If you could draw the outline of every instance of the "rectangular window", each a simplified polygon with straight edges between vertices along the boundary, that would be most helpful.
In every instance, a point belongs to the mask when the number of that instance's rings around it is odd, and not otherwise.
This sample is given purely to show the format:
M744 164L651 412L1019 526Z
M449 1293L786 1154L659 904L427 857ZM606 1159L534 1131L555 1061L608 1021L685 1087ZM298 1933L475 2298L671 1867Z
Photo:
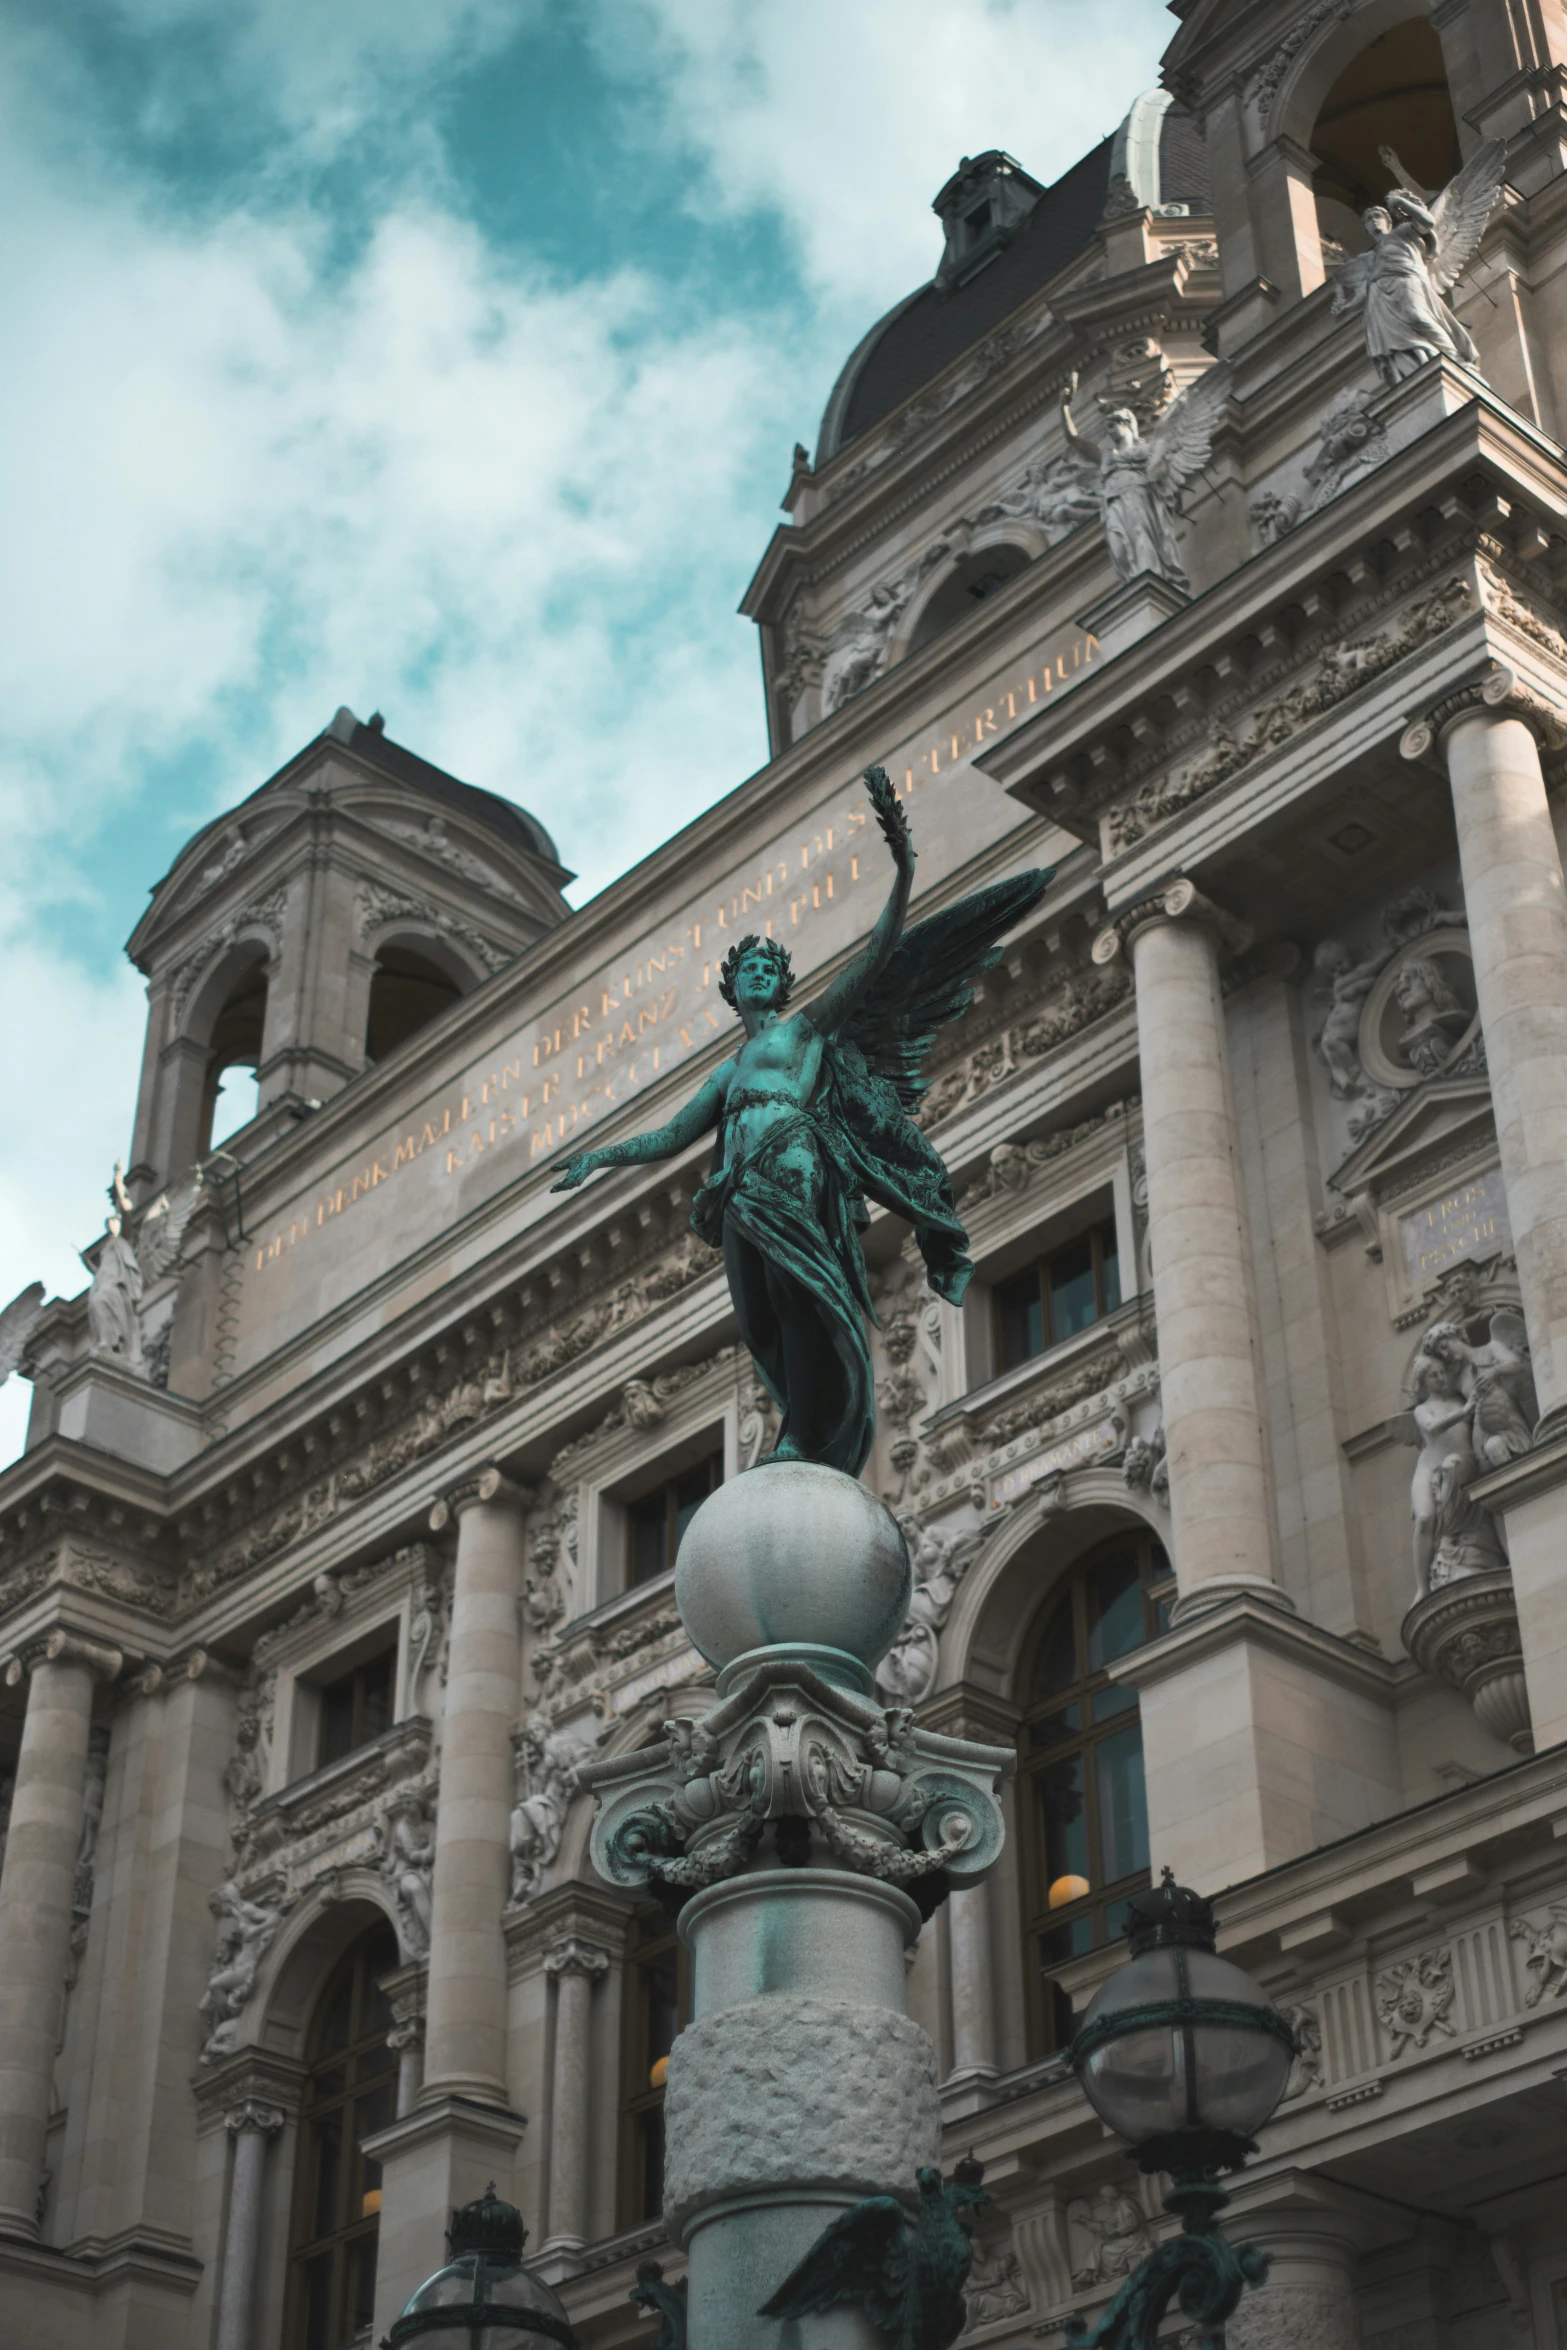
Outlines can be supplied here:
M622 2111L622 2193L624 2225L659 2217L662 2208L665 2152L664 2097L669 2055L690 2011L686 1956L669 1919L660 1911L648 1910L634 1921L625 1982Z
M322 1687L317 1767L342 1759L378 1738L391 1724L396 1649L393 1645Z
M723 1482L723 1454L720 1447L691 1467L663 1481L657 1488L629 1505L629 1582L636 1587L673 1570L680 1541L698 1507Z
M1010 1370L1080 1332L1119 1307L1122 1297L1114 1222L1109 1220L1074 1239L1018 1275L996 1285L994 1292L1000 1369Z

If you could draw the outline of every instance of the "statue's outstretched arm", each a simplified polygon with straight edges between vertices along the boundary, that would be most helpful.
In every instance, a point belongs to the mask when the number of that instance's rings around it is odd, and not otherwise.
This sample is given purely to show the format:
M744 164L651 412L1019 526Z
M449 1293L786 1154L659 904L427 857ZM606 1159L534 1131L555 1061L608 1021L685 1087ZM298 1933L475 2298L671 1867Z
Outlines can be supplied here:
M616 1144L573 1154L550 1189L565 1192L582 1183L588 1175L602 1167L654 1161L674 1156L720 1123L734 1064L727 1063L709 1079L667 1125Z
M1073 370L1061 407L1063 429L1068 446L1097 461L1101 458L1102 452L1098 443L1078 429L1072 414L1071 403L1078 391L1078 374Z
M808 1009L809 1024L821 1034L831 1035L850 1018L865 994L885 968L899 942L911 893L915 853L906 818L885 770L875 766L866 772L865 782L871 805L893 856L896 872L893 889L865 948Z

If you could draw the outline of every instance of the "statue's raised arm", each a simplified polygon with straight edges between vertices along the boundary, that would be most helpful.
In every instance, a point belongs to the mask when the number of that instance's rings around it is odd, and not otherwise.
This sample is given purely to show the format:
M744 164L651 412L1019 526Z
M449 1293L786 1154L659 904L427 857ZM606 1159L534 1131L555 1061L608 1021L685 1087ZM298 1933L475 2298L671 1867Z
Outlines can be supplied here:
M868 799L892 855L895 871L894 887L865 948L811 1006L809 1016L812 1027L823 1037L835 1033L850 1017L885 970L901 938L911 891L916 854L906 817L884 768L877 766L867 770L864 778Z

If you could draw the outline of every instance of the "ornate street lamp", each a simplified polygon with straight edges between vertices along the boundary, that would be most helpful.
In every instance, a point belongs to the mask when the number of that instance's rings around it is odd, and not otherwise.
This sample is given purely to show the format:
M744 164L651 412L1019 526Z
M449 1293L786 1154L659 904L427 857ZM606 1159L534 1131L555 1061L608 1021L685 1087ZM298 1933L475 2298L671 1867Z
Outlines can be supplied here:
M1228 2198L1217 2174L1240 2167L1284 2091L1294 2051L1292 2031L1251 1978L1216 1954L1212 1904L1177 1883L1167 1867L1160 1886L1129 1901L1126 1931L1132 1961L1100 1987L1068 2052L1084 2093L1109 2128L1128 2143L1141 2170L1170 2174L1165 2206L1182 2217L1182 2233L1156 2248L1131 2275L1091 2332L1080 2319L1069 2320L1065 2338L1075 2350L1151 2350L1172 2297L1191 2322L1212 2330L1232 2314L1246 2286L1264 2282L1268 2258L1254 2245L1230 2246L1215 2223Z
M381 2350L404 2350L404 2345L417 2345L417 2350L534 2350L543 2342L577 2350L577 2340L563 2306L552 2291L520 2265L526 2230L518 2209L496 2197L493 2181L485 2196L454 2212L448 2235L450 2262L417 2288L381 2345Z

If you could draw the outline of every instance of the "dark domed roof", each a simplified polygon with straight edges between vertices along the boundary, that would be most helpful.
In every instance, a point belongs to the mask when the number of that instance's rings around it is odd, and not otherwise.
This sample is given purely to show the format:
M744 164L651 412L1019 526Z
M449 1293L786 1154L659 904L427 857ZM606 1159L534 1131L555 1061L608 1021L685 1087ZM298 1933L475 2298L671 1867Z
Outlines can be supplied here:
M1113 174L1129 179L1134 200L1206 212L1210 203L1208 157L1194 118L1158 90L1138 99L1115 135L1101 142L1040 195L1027 216L976 273L944 285L936 278L897 304L867 335L844 366L824 413L815 462L820 467L876 424L991 331L1086 250L1105 211Z
M381 726L363 724L344 708L327 731L384 771L418 790L423 796L461 813L522 848L558 866L560 862L555 843L543 825L529 811L499 795L456 778L387 737Z

